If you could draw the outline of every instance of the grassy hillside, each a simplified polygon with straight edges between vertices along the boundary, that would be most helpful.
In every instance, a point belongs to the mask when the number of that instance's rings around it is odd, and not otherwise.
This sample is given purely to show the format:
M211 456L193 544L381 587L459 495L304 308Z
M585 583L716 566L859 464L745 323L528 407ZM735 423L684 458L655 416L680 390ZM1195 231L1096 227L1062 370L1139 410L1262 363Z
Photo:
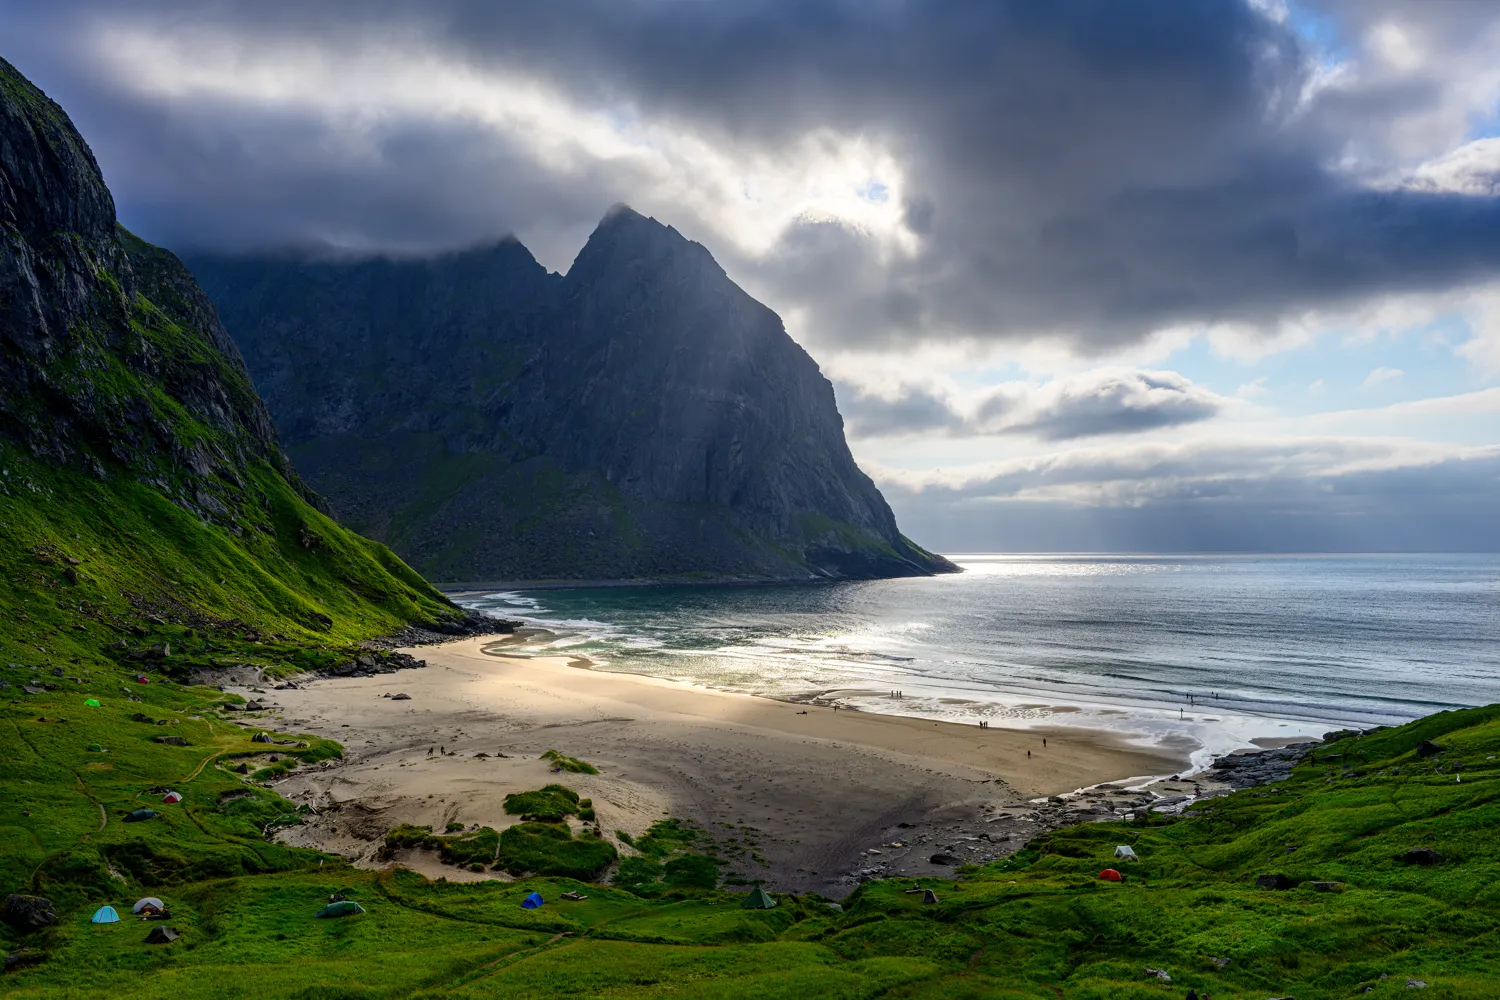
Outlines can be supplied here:
M86 680L65 690L4 705L0 729L8 761L0 807L4 881L47 890L63 914L58 925L25 938L4 930L7 950L30 944L46 961L6 974L7 996L431 998L534 996L641 997L1180 998L1190 986L1215 998L1406 996L1408 977L1428 983L1424 997L1491 997L1500 960L1500 845L1500 707L1450 713L1324 747L1286 782L1203 803L1181 818L1078 826L1041 838L1008 860L965 872L959 881L923 880L940 901L926 906L904 880L867 883L836 912L818 899L782 897L771 911L744 911L729 892L683 889L656 899L558 878L472 884L429 882L409 872L367 873L265 842L263 825L296 818L289 805L220 765L254 749L248 733L214 718L215 693L163 684L134 688L144 702L122 702L118 683ZM102 901L124 908L146 891L166 898L184 938L169 946L145 945L142 922L92 927L87 916ZM187 797L156 820L123 826L119 813L147 801L139 792L166 783ZM335 890L350 893L368 912L339 921L312 916ZM1439 851L1441 861L1428 867L1401 860L1419 846ZM306 738L296 752L314 761L334 748ZM164 747L151 739L164 730L185 736L190 747ZM1256 888L1261 875L1285 875L1290 889ZM1115 862L1115 845L1132 844L1140 861ZM533 912L518 904L533 889L549 901ZM1106 865L1128 874L1122 885L1096 878ZM137 710L168 722L167 727L128 721ZM1422 739L1446 748L1434 757L1416 755ZM558 899L570 887L588 892L585 903ZM90 692L105 704L83 707Z
M227 525L203 521L151 486L122 476L100 479L30 461L0 443L0 603L10 611L0 619L0 660L43 668L112 662L135 667L134 654L170 645L170 654L151 663L183 676L191 667L251 664L282 672L293 665L311 666L362 639L458 612L384 547L346 531L314 508L277 471L261 463L244 470L243 500Z
M153 662L185 677L191 666L248 663L276 668L340 652L356 640L461 613L386 550L341 528L319 511L319 501L293 473L242 360L207 299L176 257L133 236L116 223L113 200L89 148L60 108L0 59L0 439L0 607L0 659L47 670L122 661L153 650Z

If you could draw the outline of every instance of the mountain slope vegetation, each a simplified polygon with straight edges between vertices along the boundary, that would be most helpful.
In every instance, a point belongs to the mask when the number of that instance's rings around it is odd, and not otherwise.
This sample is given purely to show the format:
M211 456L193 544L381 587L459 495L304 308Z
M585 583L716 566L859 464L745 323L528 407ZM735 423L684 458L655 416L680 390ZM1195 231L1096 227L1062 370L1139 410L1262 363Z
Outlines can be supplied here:
M903 537L884 498L849 454L831 385L771 311L736 286L704 247L622 205L606 215L565 276L547 272L517 241L422 260L192 257L188 262L217 304L280 428L298 470L326 496L341 519L392 547L430 578L445 581L673 579L683 581L853 578L918 575L955 569Z
M0 656L7 662L46 667L119 659L153 646L171 664L184 667L225 659L267 661L270 647L335 649L416 621L437 622L462 614L386 549L339 527L293 472L239 355L193 278L175 257L134 237L116 223L113 201L91 153L60 108L0 60L0 604Z
M431 881L405 870L366 872L264 841L261 829L298 820L290 804L227 769L255 749L246 732L216 718L217 692L152 687L139 707L101 688L97 709L81 709L73 694L0 707L0 725L26 737L10 771L33 782L26 794L0 802L4 880L47 892L59 909L58 923L27 934L0 928L14 967L3 980L8 997L335 997L356 1000L510 997L874 997L1180 998L1189 988L1216 998L1408 996L1408 980L1443 998L1490 998L1500 952L1500 854L1493 837L1500 818L1500 706L1455 712L1321 746L1286 781L1195 804L1182 816L1080 825L1045 835L1004 860L963 871L961 880L869 881L835 910L816 897L779 896L776 909L745 911L740 894L693 887L642 895L560 877L469 883ZM89 925L89 913L106 901L121 911L147 893L166 899L183 940L169 946L145 944L146 924ZM191 745L163 746L128 713L143 707ZM335 892L360 902L366 913L338 921L314 917ZM299 767L334 751L316 738L289 737ZM165 780L185 796L181 805L159 805L140 790ZM147 823L121 824L120 814L146 803L162 813ZM1098 879L1106 866L1126 873L1122 884ZM548 902L534 911L519 905L533 891ZM1114 859L1119 844L1131 844L1139 860ZM933 890L938 902L925 904L912 885ZM570 889L589 896L579 903L559 898Z

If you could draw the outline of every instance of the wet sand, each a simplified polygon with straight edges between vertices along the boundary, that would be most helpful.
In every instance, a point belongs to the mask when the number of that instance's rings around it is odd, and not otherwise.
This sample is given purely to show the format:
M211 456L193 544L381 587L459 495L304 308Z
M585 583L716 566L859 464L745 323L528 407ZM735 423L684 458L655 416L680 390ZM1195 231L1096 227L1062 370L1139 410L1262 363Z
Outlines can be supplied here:
M1169 774L1186 766L1186 757L1125 746L1110 734L1056 726L1042 732L988 728L795 704L714 691L654 678L589 670L561 656L530 656L511 641L480 638L412 650L428 667L366 678L324 679L272 694L281 729L339 739L347 749L344 763L305 769L277 786L280 793L321 813L288 837L373 864L383 832L400 823L506 826L514 820L503 813L503 795L560 780L594 802L603 831L638 833L668 814L693 822L720 837L756 841L730 868L744 877L766 878L781 891L820 891L837 899L849 891L871 858L901 874L939 874L952 869L929 864L926 851L965 837L968 860L1006 853L1024 840L1002 841L1000 817L1024 815L1026 800L1135 776ZM554 775L538 756L550 748L590 761L600 775ZM399 859L433 876L468 877L441 865L429 854Z

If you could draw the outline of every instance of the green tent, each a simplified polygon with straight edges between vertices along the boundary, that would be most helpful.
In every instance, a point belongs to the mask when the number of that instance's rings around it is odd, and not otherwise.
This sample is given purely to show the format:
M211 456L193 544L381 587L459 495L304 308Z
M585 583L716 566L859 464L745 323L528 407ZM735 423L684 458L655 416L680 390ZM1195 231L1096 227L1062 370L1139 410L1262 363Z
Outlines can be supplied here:
M758 885L751 890L742 904L742 908L749 909L769 909L775 907L778 903Z
M314 915L318 918L327 918L348 916L366 912L359 904L353 901L345 900L328 904Z
M90 698L85 700L84 705L91 707L101 707L101 703L98 699Z

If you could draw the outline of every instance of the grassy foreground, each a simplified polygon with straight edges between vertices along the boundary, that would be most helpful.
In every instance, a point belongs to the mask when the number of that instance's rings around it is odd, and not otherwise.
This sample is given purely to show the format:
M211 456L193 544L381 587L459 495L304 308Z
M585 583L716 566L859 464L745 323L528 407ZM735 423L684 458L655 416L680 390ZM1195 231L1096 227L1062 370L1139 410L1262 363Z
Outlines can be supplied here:
M0 714L0 876L6 890L41 891L59 905L60 923L23 939L5 929L7 951L26 945L45 960L0 979L9 997L467 998L525 996L632 997L985 997L1180 998L1190 986L1215 998L1394 996L1406 994L1408 978L1426 982L1424 997L1494 997L1500 953L1500 706L1436 715L1409 725L1325 746L1287 782L1203 803L1179 819L1081 825L1042 838L1011 858L948 880L922 880L940 900L925 906L906 880L865 884L837 911L815 898L782 897L773 911L745 911L734 893L683 888L656 898L561 878L466 884L430 882L410 872L371 873L265 841L265 825L296 820L289 804L222 766L264 747L211 712L219 692L164 683L140 686L129 703L114 678L7 703ZM166 898L183 939L165 947L142 943L148 927L130 919L103 929L87 923L94 906L109 901L122 911L147 892ZM123 825L119 814L148 802L141 789L160 785L181 791L186 800L149 822ZM335 890L350 893L368 912L338 921L312 917ZM334 745L304 737L291 753L315 762L337 751ZM1427 867L1402 860L1408 849L1435 848L1443 860ZM1286 875L1286 890L1257 889L1255 880L1265 874ZM1106 865L1127 872L1123 885L1097 880ZM1140 861L1115 862L1115 845L1132 844ZM533 890L549 901L536 911L518 905ZM154 742L163 731L186 738L186 747ZM1417 756L1423 739L1446 748L1434 756ZM166 727L129 720L136 712L168 721ZM558 899L569 888L589 894L583 903Z

